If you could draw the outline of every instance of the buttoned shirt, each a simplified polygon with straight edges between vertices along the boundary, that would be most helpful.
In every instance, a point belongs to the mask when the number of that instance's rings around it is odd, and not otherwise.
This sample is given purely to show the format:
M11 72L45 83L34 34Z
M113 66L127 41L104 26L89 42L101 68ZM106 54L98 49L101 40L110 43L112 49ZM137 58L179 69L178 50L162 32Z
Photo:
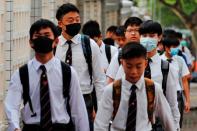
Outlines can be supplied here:
M91 93L93 89L93 85L90 85L90 78L88 70L88 67L83 53L81 41L81 35L79 34L75 36L70 40L74 43L71 44L72 52L72 65L73 67L76 71L79 77L80 85L81 89L83 94L89 94ZM104 85L105 79L105 75L102 68L101 59L101 54L98 46L91 38L90 40L90 45L92 53L92 60L93 78L93 83L95 87L96 91L97 99L99 101L101 96L103 92ZM66 53L68 49L68 45L66 42L67 40L61 35L59 38L59 43L58 43L55 56L63 61L65 61L65 59Z
M61 123L65 124L69 122L70 118L68 113L66 109L66 100L63 95L63 90L62 71L61 67L60 60L54 57L45 64L49 87L50 101L51 105L52 123ZM28 62L29 82L29 94L31 98L32 104L34 110L37 115L35 117L31 117L32 113L30 107L28 103L23 107L21 111L22 119L26 124L39 124L40 122L40 84L40 76L42 72L40 68L41 63L36 60L36 58L34 58ZM77 131L89 131L89 125L87 113L83 97L81 92L77 75L74 69L71 66L71 72L70 93L69 91L70 97L69 101L71 110L71 116ZM21 83L18 69L12 76L9 86L7 95L5 101L5 109L7 116L9 124L8 131L13 131L15 128L19 128L20 107L22 99L23 88Z
M102 66L105 72L106 72L107 69L109 65L109 61L108 63L105 47L106 46L102 41L101 47L100 45L100 50L102 58ZM115 54L117 51L118 53L118 49L116 47L112 46L110 46L111 55L111 59Z
M137 87L136 91L137 101L137 106L136 127L136 131L151 131L152 128L151 123L148 118L147 107L147 99L145 85L144 77L142 76L139 81L135 84ZM113 112L113 108L112 89L113 89L112 84L109 84L105 89L101 102L98 109L94 125L94 130L97 131L107 131L109 126L109 122L111 118ZM121 96L120 104L116 115L115 118L112 123L111 127L111 131L124 131L126 128L126 122L128 110L129 97L130 97L131 92L130 87L131 89L132 84L123 77L122 79ZM154 112L154 116L159 116L164 125L165 130L168 131L175 131L175 128L174 123L169 105L164 96L161 88L159 84L155 83L155 95Z
M179 79L179 84L176 84L177 89L178 91L183 90L182 85L182 78L185 76L189 75L189 73L190 73L188 68L183 58L177 55L173 56L171 59L173 60L169 63L171 64L173 68L173 72L176 78ZM167 57L165 56L165 52L162 56L161 54L161 58L164 60L167 60Z
M171 66L169 66L169 70L167 79L166 88L166 98L169 103L172 113L175 123L177 128L179 128L180 113L178 108L177 95L177 86L179 83L179 78L177 78L174 74L173 69L175 69ZM163 74L162 76L161 65L161 59L159 55L157 54L155 54L152 58L151 56L152 62L150 62L151 75L151 79L156 82L160 84L162 87ZM117 79L121 78L125 74L123 69L120 65L116 78Z

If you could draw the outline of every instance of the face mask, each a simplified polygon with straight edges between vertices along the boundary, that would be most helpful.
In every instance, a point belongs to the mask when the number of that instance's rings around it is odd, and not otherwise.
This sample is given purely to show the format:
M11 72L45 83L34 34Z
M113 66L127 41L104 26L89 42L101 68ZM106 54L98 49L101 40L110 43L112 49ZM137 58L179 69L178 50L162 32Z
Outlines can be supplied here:
M171 48L170 51L170 55L173 56L178 54L179 50L179 48Z
M45 54L51 52L53 50L52 45L54 40L53 40L49 38L44 36L41 36L37 38L32 40L34 47L33 47L35 51L35 52Z
M66 31L65 31L68 35L73 36L77 35L79 33L81 26L81 24L79 23L76 23L72 24L66 25Z
M146 37L141 37L140 40L140 44L142 44L147 50L147 52L149 52L156 48L157 46L158 40L154 38Z

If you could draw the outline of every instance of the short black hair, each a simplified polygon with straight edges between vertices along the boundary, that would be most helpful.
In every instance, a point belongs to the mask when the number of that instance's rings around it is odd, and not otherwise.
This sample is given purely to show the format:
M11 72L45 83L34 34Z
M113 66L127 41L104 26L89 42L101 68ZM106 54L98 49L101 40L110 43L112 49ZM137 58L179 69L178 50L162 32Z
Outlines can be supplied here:
M146 49L146 48L142 46L139 42L128 42L122 49L121 54L122 52L121 57L123 59L137 58L142 57L146 59L147 54Z
M82 32L83 34L87 35L91 38L98 37L101 35L100 27L98 22L93 20L91 20L87 22L83 25Z
M148 21L143 22L140 27L139 30L139 32L142 36L142 34L151 33L155 33L159 35L163 34L162 33L162 29L161 25L157 22L150 20L146 20Z
M70 12L75 12L79 13L79 9L73 4L69 3L68 3L61 5L57 10L56 14L56 18L58 21L61 20L64 15Z
M115 33L117 28L117 26L113 25L112 25L107 28L107 32L111 32Z
M34 23L31 25L29 32L30 36L30 40L32 40L33 36L34 33L37 32L38 32L42 29L49 27L52 31L53 33L55 38L59 37L58 36L58 31L57 27L54 23L49 20L45 19L40 19L38 20Z
M175 35L177 35L175 30L171 29L165 29L163 32L163 38L176 38L177 36Z
M125 37L125 30L124 26L118 26L115 33L117 35L115 36L120 36Z
M176 32L176 36L178 39L182 39L182 33L180 32Z
M133 25L140 26L142 24L142 20L140 18L136 17L130 17L125 21L124 26L126 30L128 26L135 26Z
M113 45L115 45L114 41L115 42L112 38L107 38L103 39L104 44L109 45L115 46Z
M175 47L179 45L180 43L178 39L177 38L173 38L165 37L167 38L163 38L162 43L165 49L165 47L168 47L175 46Z

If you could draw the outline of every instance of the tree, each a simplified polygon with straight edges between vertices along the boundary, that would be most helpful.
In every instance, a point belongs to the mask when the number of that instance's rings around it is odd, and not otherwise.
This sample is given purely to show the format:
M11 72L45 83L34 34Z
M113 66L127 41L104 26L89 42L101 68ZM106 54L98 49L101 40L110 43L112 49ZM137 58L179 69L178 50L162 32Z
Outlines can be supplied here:
M197 46L197 0L160 0L160 2L164 4L164 5L168 7L178 16L185 26L185 27L191 31L192 39L192 40L196 48Z

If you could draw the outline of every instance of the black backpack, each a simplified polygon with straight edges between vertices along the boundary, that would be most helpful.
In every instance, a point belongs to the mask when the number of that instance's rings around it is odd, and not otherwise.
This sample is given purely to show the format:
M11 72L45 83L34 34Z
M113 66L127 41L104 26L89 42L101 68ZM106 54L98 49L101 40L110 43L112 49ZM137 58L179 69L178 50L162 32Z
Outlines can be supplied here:
M169 69L169 62L164 60L161 60L161 69L163 77L162 83L162 87L164 95L166 96L166 87L168 75Z
M71 127L72 130L74 130L74 125L71 118L71 114L69 102L70 96L69 97L70 88L71 74L71 70L70 66L61 61L62 72L63 90L63 95L66 100L67 98L67 100L66 104L67 102L66 108L67 106L67 111L70 117L70 122L68 123L69 127ZM29 93L29 78L28 67L26 63L24 66L23 64L23 66L19 68L19 73L22 86L23 90L23 95L22 93L23 101L24 105L28 103L27 102L29 103L30 109L32 113L31 117L33 117L37 115L34 111L33 108L31 100Z

